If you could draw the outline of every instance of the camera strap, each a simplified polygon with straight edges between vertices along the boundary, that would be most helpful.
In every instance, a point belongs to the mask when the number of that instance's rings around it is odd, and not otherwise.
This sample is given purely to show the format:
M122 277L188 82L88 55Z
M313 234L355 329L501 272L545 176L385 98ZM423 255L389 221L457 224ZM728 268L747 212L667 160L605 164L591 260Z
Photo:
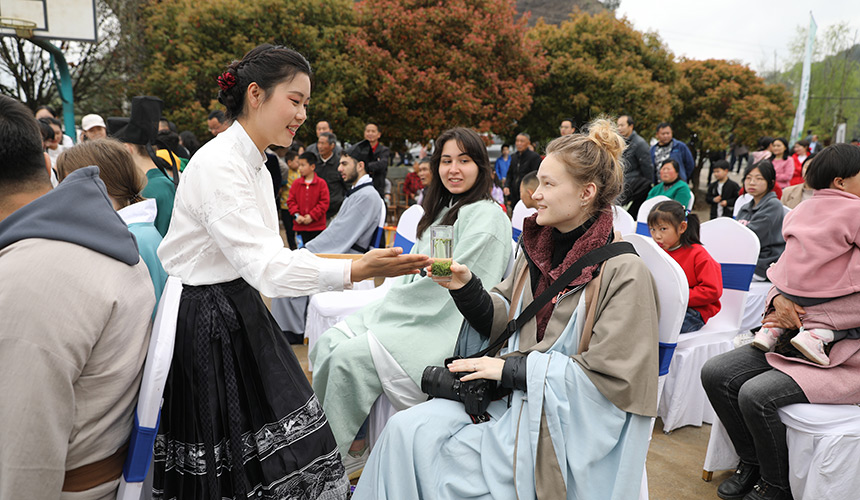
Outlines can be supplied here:
M603 262L611 258L624 254L636 254L634 247L630 242L619 241L614 243L608 244L589 252L573 264L555 281L526 307L516 319L510 320L501 336L485 349L467 358L477 358L498 351L511 336L537 314L537 312L561 292L572 281L581 274L583 269ZM522 293L525 271L518 278L515 293L511 303L512 310L516 307L516 303L519 299L518 295Z

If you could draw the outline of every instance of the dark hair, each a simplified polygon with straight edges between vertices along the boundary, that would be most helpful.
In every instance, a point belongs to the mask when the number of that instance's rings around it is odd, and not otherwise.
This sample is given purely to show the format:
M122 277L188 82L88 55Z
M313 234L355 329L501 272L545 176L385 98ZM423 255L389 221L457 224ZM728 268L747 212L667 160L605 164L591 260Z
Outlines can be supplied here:
M50 124L47 120L39 119L37 121L39 126L43 141L52 140L55 138L55 134L54 130L50 125Z
M810 144L810 142L804 139L796 142L795 145L800 145L803 147L809 152Z
M678 174L680 175L680 167L678 163L675 159L670 158L666 158L660 165L660 169L667 164L671 164Z
M48 111L52 116L52 117L56 117L57 113L55 109L51 106L47 105L42 105L37 108L36 111L37 112L44 109Z
M104 182L108 195L116 201L120 209L143 200L139 194L146 184L136 168L132 156L120 141L112 138L106 138L88 141L63 151L57 159L57 169L61 180L77 169L92 165L96 165L99 169L99 177Z
M189 155L193 156L196 151L200 148L200 143L196 136L193 132L187 130L180 133L179 136L183 146L189 151Z
M760 137L758 141L759 151L762 151L766 149L770 146L774 139L772 137L764 136L765 137Z
M176 132L169 131L164 131L158 132L153 143L158 149L166 149L179 157L180 146L179 141L179 136Z
M166 124L169 130L174 133L179 134L176 124L163 117L162 116L159 120L159 127L162 122Z
M537 183L539 183L537 176L537 171L531 171L524 175L520 183L521 185L529 187L533 186Z
M233 61L224 73L230 73L237 82L227 90L221 89L218 94L218 99L227 109L227 116L232 119L237 119L243 115L247 90L249 85L254 82L268 95L273 87L280 83L292 81L298 74L305 74L312 78L312 70L310 64L301 54L294 50L283 46L276 46L268 43L260 45L246 53L240 61Z
M49 117L45 117L40 119L41 120L47 120L50 124L55 125L61 128L62 131L63 126L63 122L56 118Z
M753 169L758 169L760 173L767 183L767 191L769 192L773 190L776 180L776 176L774 167L770 160L764 159L755 164L749 165L745 170L743 178L746 179Z
M631 127L635 127L635 122L632 116L627 114L623 114L618 117L619 119L623 117L626 118L627 124Z
M667 122L660 122L656 127L656 131L658 131L662 129L667 127L671 128L671 124Z
M812 159L807 171L805 181L814 190L829 188L836 177L846 179L856 176L860 171L860 148L850 144L841 143L826 147Z
M501 148L500 149L500 150L507 147L509 149L510 149L510 145L508 144L502 144Z
M289 162L298 157L298 156L297 152L290 149L288 149L285 154L284 157L285 162Z
M790 155L789 146L786 138L779 137L775 138L773 142L780 141L784 146L784 151L782 157L783 160L787 159Z
M688 211L685 207L675 200L669 200L658 203L653 207L648 215L647 222L649 229L661 222L669 223L677 230L683 222L687 222L687 227L685 231L680 234L680 242L682 246L689 247L695 244L701 244L700 237L700 222L697 215Z
M221 110L212 110L208 115L207 120L210 120L214 118L218 120L221 124L228 120L227 119L224 112Z
M729 162L723 159L722 159L715 161L712 166L712 169L719 169L730 170L730 166Z
M575 121L570 117L566 117L562 119L561 122L562 124L565 120L566 121L570 122L572 127L575 127Z
M310 165L316 165L317 157L314 153L306 151L297 157L300 159L306 160Z
M44 146L39 125L30 110L16 99L0 95L0 192L22 189L27 190L35 188L39 185L50 182L44 155Z
M446 143L452 140L456 141L458 147L472 159L478 168L478 173L475 183L470 190L457 197L454 204L438 223L442 225L453 225L457 218L460 209L469 204L482 200L491 200L490 191L492 187L492 170L486 148L480 136L473 130L466 128L454 128L443 132L435 141L436 146L430 161L430 166L434 179L440 179L439 170L441 161L442 151ZM417 236L421 237L425 230L435 223L438 216L454 199L454 195L445 187L443 182L432 182L426 192L422 203L425 213L420 220L417 229Z
M330 132L324 132L318 137L321 138L326 138L326 140L330 145L335 146L337 142L337 138L336 135Z

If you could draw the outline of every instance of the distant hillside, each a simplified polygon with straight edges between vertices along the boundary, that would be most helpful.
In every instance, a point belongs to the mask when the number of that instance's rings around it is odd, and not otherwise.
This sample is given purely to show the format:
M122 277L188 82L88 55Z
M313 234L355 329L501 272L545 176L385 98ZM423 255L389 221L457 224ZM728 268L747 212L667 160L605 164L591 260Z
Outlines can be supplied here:
M517 0L517 9L520 14L531 12L531 17L528 24L534 25L538 18L543 18L548 24L559 24L568 19L570 13L577 7L586 12L591 13L597 13L607 9L605 5L611 2L601 2L597 0Z

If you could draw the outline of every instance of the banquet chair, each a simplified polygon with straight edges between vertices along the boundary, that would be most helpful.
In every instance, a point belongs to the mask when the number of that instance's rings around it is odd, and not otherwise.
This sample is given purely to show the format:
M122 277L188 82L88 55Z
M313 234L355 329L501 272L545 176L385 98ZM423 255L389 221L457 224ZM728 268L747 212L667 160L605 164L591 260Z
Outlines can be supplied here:
M172 359L182 285L179 278L170 276L167 280L160 299L153 325L139 393L127 455L117 495L118 500L140 500L152 458L154 444L158 427L163 393Z
M695 196L694 192L691 191L690 200L686 208L691 211L693 210L693 208L695 200Z
M305 336L308 341L308 351L312 349L317 340L325 331L371 302L382 298L393 283L396 278L386 278L380 286L374 288L370 287L360 287L356 289L333 292L324 292L311 296L308 303ZM410 252L417 238L417 226L424 213L423 208L419 205L413 205L403 213L398 223L393 246L402 247L405 254ZM312 365L309 360L308 367L312 372Z
M512 211L512 237L514 241L518 241L522 232L524 219L527 218L536 213L536 209L527 208L520 199L515 205Z
M613 229L623 235L636 233L636 222L630 214L621 207L617 205L612 205L613 217Z
M753 199L751 195L745 193L738 198L735 202L733 213L733 218L736 219L742 207L748 203Z
M654 278L656 287L660 313L658 321L659 335L659 364L658 397L659 402L686 310L689 292L686 278L683 271L678 263L662 250L649 238L636 234L627 234L622 238L632 244ZM640 500L647 500L648 496L647 481L647 475L643 471L642 486L640 493ZM652 431L656 419L652 419L651 427Z
M650 233L647 222L648 215L653 207L657 204L664 201L670 201L671 199L662 195L658 195L643 202L639 209L637 216L637 220L636 233L650 238Z
M752 277L759 254L759 240L752 231L732 219L721 217L702 224L700 238L704 247L715 260L720 263L723 283L723 293L720 299L721 309L701 330L680 334L672 365L670 375L666 381L658 412L664 423L663 431L667 433L679 427L690 425L700 426L704 422L714 422L715 415L701 385L700 374L701 368L708 359L733 348L733 338L739 333Z
M860 408L856 405L794 404L778 409L779 416L786 427L786 436L789 454L789 479L792 495L795 500L809 500L827 498L855 498L860 488L860 475L856 474L857 464L860 460ZM702 478L710 482L714 471L732 469L737 466L740 459L718 419L711 431Z

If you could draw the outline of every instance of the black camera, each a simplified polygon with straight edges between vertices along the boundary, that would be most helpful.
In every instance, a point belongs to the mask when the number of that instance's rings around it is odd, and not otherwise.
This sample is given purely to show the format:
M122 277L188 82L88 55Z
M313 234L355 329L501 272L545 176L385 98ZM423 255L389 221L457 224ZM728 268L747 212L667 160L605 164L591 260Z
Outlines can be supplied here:
M474 418L481 418L485 413L490 403L504 396L511 391L501 389L496 381L484 379L478 379L463 382L459 379L471 372L451 372L447 367L451 359L445 361L445 366L427 366L422 374L421 387L423 392L433 397L462 402L465 407L465 411Z

